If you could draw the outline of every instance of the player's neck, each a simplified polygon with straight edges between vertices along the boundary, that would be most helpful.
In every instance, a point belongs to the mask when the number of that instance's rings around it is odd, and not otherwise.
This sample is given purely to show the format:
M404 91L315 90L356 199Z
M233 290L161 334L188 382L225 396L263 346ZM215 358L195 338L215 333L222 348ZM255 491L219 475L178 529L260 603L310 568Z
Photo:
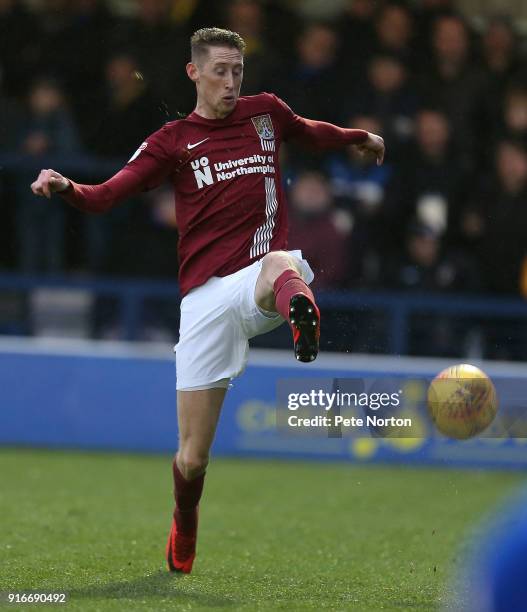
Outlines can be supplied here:
M216 110L209 105L198 99L194 112L202 118L214 120L219 119L223 119L229 116L234 111L231 111L224 113Z

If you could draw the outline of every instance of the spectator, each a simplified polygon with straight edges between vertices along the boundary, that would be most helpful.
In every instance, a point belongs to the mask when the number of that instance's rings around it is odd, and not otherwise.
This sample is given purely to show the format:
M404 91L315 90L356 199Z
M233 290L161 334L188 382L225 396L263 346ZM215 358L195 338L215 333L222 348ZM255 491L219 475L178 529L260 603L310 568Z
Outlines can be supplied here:
M53 273L61 271L63 267L64 249L64 208L58 202L51 205L44 205L28 188L33 176L33 168L17 172L15 189L18 197L16 208L16 218L18 249L18 265L20 270L26 273L34 273L38 272ZM78 149L77 134L62 91L57 83L49 79L42 78L35 82L29 92L27 110L18 131L18 150L29 158L38 159L51 155L67 155Z
M30 156L37 156L53 154L68 154L78 149L78 141L76 131L62 90L57 81L50 78L43 77L34 82L29 94L26 113L18 134L19 149Z
M15 197L12 192L13 188L11 177L8 172L0 171L0 202L2 202L2 223L0 227L0 267L4 267L8 263L12 266L14 262L14 247L13 243L14 229L14 219ZM19 107L13 99L5 94L2 85L2 75L0 71L0 155L8 154L16 148L17 142L17 129L21 122Z
M467 254L448 250L438 234L424 224L412 223L409 228L403 253L386 259L383 285L393 289L426 293L433 292L460 292L475 291L479 289L480 282L475 264ZM464 344L469 341L471 329L464 323L447 316L435 314L424 315L420 313L410 317L410 340L409 353L414 355L447 356L460 355Z
M475 267L467 254L462 254L448 249L438 233L428 226L418 222L410 223L407 234L404 251L400 256L396 256L387 260L385 279L385 285L397 289L439 292L444 291L458 292L463 291L476 291L480 286Z
M135 206L130 212L130 218L125 231L115 232L112 241L111 256L105 262L104 272L113 277L161 278L176 280L178 275L177 246L177 224L174 194L166 185L147 193L141 206ZM141 340L171 342L179 324L179 312L173 299L162 297L146 299L142 311L142 323ZM100 297L95 303L92 333L101 338L118 338L120 333L119 326L120 317L112 298Z
M90 151L100 156L114 159L120 164L129 159L147 135L159 129L165 121L166 117L157 99L144 81L137 62L131 54L125 52L111 57L106 65L106 77L107 89L98 106L103 110L98 122L91 130L91 136L87 139ZM86 227L86 235L87 245L85 250L88 264L91 270L100 272L112 270L112 253L118 246L111 238L116 228L128 227L133 220L130 214L131 207L121 207L104 216L88 216L83 221Z
M413 18L411 13L405 5L389 3L382 7L375 21L376 43L378 51L388 53L396 54L410 64L412 57L412 48Z
M345 60L345 67L349 75L353 78L357 78L363 73L366 62L371 55L374 49L375 33L374 26L375 0L347 0L346 9L339 21L339 32L342 43L342 56Z
M346 213L335 208L328 181L320 174L307 172L300 175L293 184L290 193L291 221L288 241L291 249L301 249L304 255L318 271L313 285L317 288L335 288L343 285L347 279L348 241L351 228L350 220Z
M339 152L329 156L326 168L330 178L333 194L338 198L346 201L349 208L356 212L360 209L373 210L382 205L392 172L389 162L379 166L370 158L362 156L355 147L349 147L344 154ZM365 116L356 116L349 121L349 126L370 131L377 134L382 134L382 128L377 118Z
M464 210L461 219L461 230L465 240L479 260L487 290L494 293L507 294L518 294L520 290L522 263L527 252L527 151L522 143L511 140L501 141L496 150L495 165L495 175L489 183L484 184Z
M173 192L166 187L162 186L146 195L142 206L134 207L132 214L133 219L126 232L121 232L115 236L112 251L112 257L107 266L107 273L113 276L123 275L147 278L168 278L177 279L178 265L176 254L177 240L177 228L176 211Z
M483 57L485 68L490 79L495 80L502 88L518 70L520 64L519 59L517 35L510 20L505 17L495 17L488 22L483 38Z
M484 81L482 72L476 69L471 61L469 34L464 22L459 16L451 15L439 17L435 23L432 36L433 54L432 64L421 77L421 91L425 104L439 106L449 119L458 150L463 152L466 156L474 156L476 144L476 127L477 107L483 94Z
M256 0L233 0L228 7L228 20L227 25L228 29L238 32L244 39L247 45L245 50L244 61L245 68L242 88L245 95L253 95L259 93L265 89L267 76L276 60L271 50L267 45L263 34L265 30L265 21L263 9L261 3Z
M188 36L199 28L210 27L222 27L224 19L225 9L224 0L213 2L208 2L197 0L185 1L187 0L168 0L170 7L170 17L171 21L177 28Z
M384 247L385 238L383 228L387 201L396 196L392 189L393 167L387 160L379 167L372 158L362 156L355 147L349 147L345 154L340 153L329 156L326 166L333 193L340 205L352 215L354 231L348 254L350 262L350 283L370 286L378 283L379 265L379 255ZM350 126L382 135L382 127L375 117L357 116L349 121Z
M477 193L462 219L466 241L472 248L479 260L487 291L499 295L526 295L527 252L527 150L522 142L510 140L500 142L496 150L496 176ZM508 360L515 359L525 360L527 341L524 320L513 319L497 320L490 319L485 322L485 358Z
M482 41L482 48L485 76L485 87L484 96L481 100L481 131L488 132L490 127L493 136L497 131L498 137L487 139L485 150L487 165L491 164L492 150L503 129L503 119L502 115L507 91L521 90L521 85L512 85L520 71L520 66L517 36L510 22L505 18L495 17L488 22Z
M137 17L124 26L114 38L114 44L117 48L133 50L137 70L142 73L145 80L151 88L153 93L158 96L158 105L164 101L168 108L168 114L174 119L177 112L191 112L193 100L193 89L181 64L190 57L187 31L179 28L171 18L171 0L136 0L138 10Z
M513 85L507 92L505 97L503 109L503 123L501 127L501 133L505 132L509 136L514 139L519 139L527 146L527 87L520 85Z
M48 74L52 73L54 77L60 78L62 83L67 83L67 76L71 73L69 68L72 54L70 46L72 42L70 35L73 25L73 4L67 0L43 0L39 5L37 17L37 26L34 32L39 48L37 69L39 73ZM87 50L83 49L80 53L84 54Z
M416 7L415 15L416 47L418 57L428 58L432 50L431 44L434 25L439 17L455 14L455 0L419 0L419 3L414 3Z
M290 60L285 62L282 70L276 77L275 85L277 94L284 98L299 115L330 121L335 119L339 110L338 106L342 98L342 75L337 68L338 36L331 26L321 23L314 23L307 26L296 41L296 54Z
M16 148L16 137L17 127L20 122L20 112L14 98L8 95L4 89L1 70L0 72L0 152L8 152Z
M372 56L367 66L367 75L366 82L348 98L344 97L345 109L355 115L373 115L380 121L384 137L391 155L396 158L410 138L413 131L413 119L418 107L418 101L416 93L408 79L408 71L404 63L398 55L386 52L379 52Z
M0 68L5 90L11 96L17 96L22 97L29 83L29 79L34 75L39 55L39 40L37 23L33 15L26 10L19 0L0 0Z
M61 75L70 93L81 133L85 133L89 128L90 115L94 113L97 108L97 97L100 93L104 76L104 66L110 50L110 41L117 27L117 22L106 6L103 0L74 0L71 5L71 23L65 32L61 33L61 47L68 51L61 60L64 69Z
M404 159L399 177L400 185L400 198L390 212L394 222L393 226L400 228L401 233L407 227L410 219L415 218L429 227L440 236L449 230L449 234L455 235L459 205L465 194L468 173L459 162L452 144L450 123L443 113L434 109L422 109L416 116L415 142ZM404 234L398 234L398 239L402 239Z
M134 56L126 51L112 56L106 64L106 81L107 89L98 106L100 110L98 125L91 130L92 135L89 144L90 150L98 155L126 160L137 148L147 135L160 128L167 119L158 101L145 81Z
M272 24L272 27L267 27L265 34L268 47L273 50L278 57L288 56L291 52L291 41L294 41L303 24L300 16L296 10L294 3L283 2L283 0L267 0L264 4L265 8L265 19L267 24Z
M341 102L345 95L343 82L344 74L337 64L338 37L334 29L325 23L308 24L296 41L296 54L292 54L286 59L273 77L270 87L294 109L299 115L338 123ZM311 169L316 170L323 164L325 156L319 152L308 151L305 147L289 145L283 152L287 154L289 170L295 172Z

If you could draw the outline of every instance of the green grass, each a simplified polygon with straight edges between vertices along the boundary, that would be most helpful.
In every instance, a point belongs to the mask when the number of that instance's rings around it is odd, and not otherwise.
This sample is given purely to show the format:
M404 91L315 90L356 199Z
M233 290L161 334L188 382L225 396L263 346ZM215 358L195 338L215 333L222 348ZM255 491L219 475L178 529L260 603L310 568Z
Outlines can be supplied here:
M475 520L525 477L502 473L298 463L216 460L209 469L202 506L198 555L192 576L169 575L165 569L163 556L172 505L169 457L18 450L1 450L0 455L1 490L0 591L67 591L71 595L67 610L151 610L156 612L166 610L435 610L441 605L462 539Z

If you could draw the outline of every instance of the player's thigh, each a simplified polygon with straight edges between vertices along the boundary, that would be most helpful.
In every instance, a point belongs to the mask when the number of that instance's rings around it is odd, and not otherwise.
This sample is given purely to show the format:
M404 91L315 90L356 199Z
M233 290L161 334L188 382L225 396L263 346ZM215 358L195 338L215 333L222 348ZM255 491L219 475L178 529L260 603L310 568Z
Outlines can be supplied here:
M176 348L176 365L177 389L182 391L211 384L226 379L234 378L244 369L248 354L248 344L240 325L236 307L232 303L234 289L226 279L216 279L192 294L186 295L181 304L180 338Z
M216 429L227 388L219 387L208 389L189 391L177 390L177 406L179 437L179 452L190 452L194 457L203 458L207 457L215 435Z

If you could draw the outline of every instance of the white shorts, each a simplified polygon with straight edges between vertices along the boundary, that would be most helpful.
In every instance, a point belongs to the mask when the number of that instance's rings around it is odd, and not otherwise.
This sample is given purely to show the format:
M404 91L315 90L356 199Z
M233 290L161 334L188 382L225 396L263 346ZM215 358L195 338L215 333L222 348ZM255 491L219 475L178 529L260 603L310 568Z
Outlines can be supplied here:
M191 290L181 301L180 338L175 348L177 385L177 390L193 390L217 387L227 387L230 380L243 372L247 364L249 347L248 340L253 337L273 330L285 321L280 314L263 313L254 300L256 282L262 265L262 259L226 277L212 277L204 284ZM303 278L307 284L312 282L314 275L308 263L302 259L301 250L288 252L300 260Z

